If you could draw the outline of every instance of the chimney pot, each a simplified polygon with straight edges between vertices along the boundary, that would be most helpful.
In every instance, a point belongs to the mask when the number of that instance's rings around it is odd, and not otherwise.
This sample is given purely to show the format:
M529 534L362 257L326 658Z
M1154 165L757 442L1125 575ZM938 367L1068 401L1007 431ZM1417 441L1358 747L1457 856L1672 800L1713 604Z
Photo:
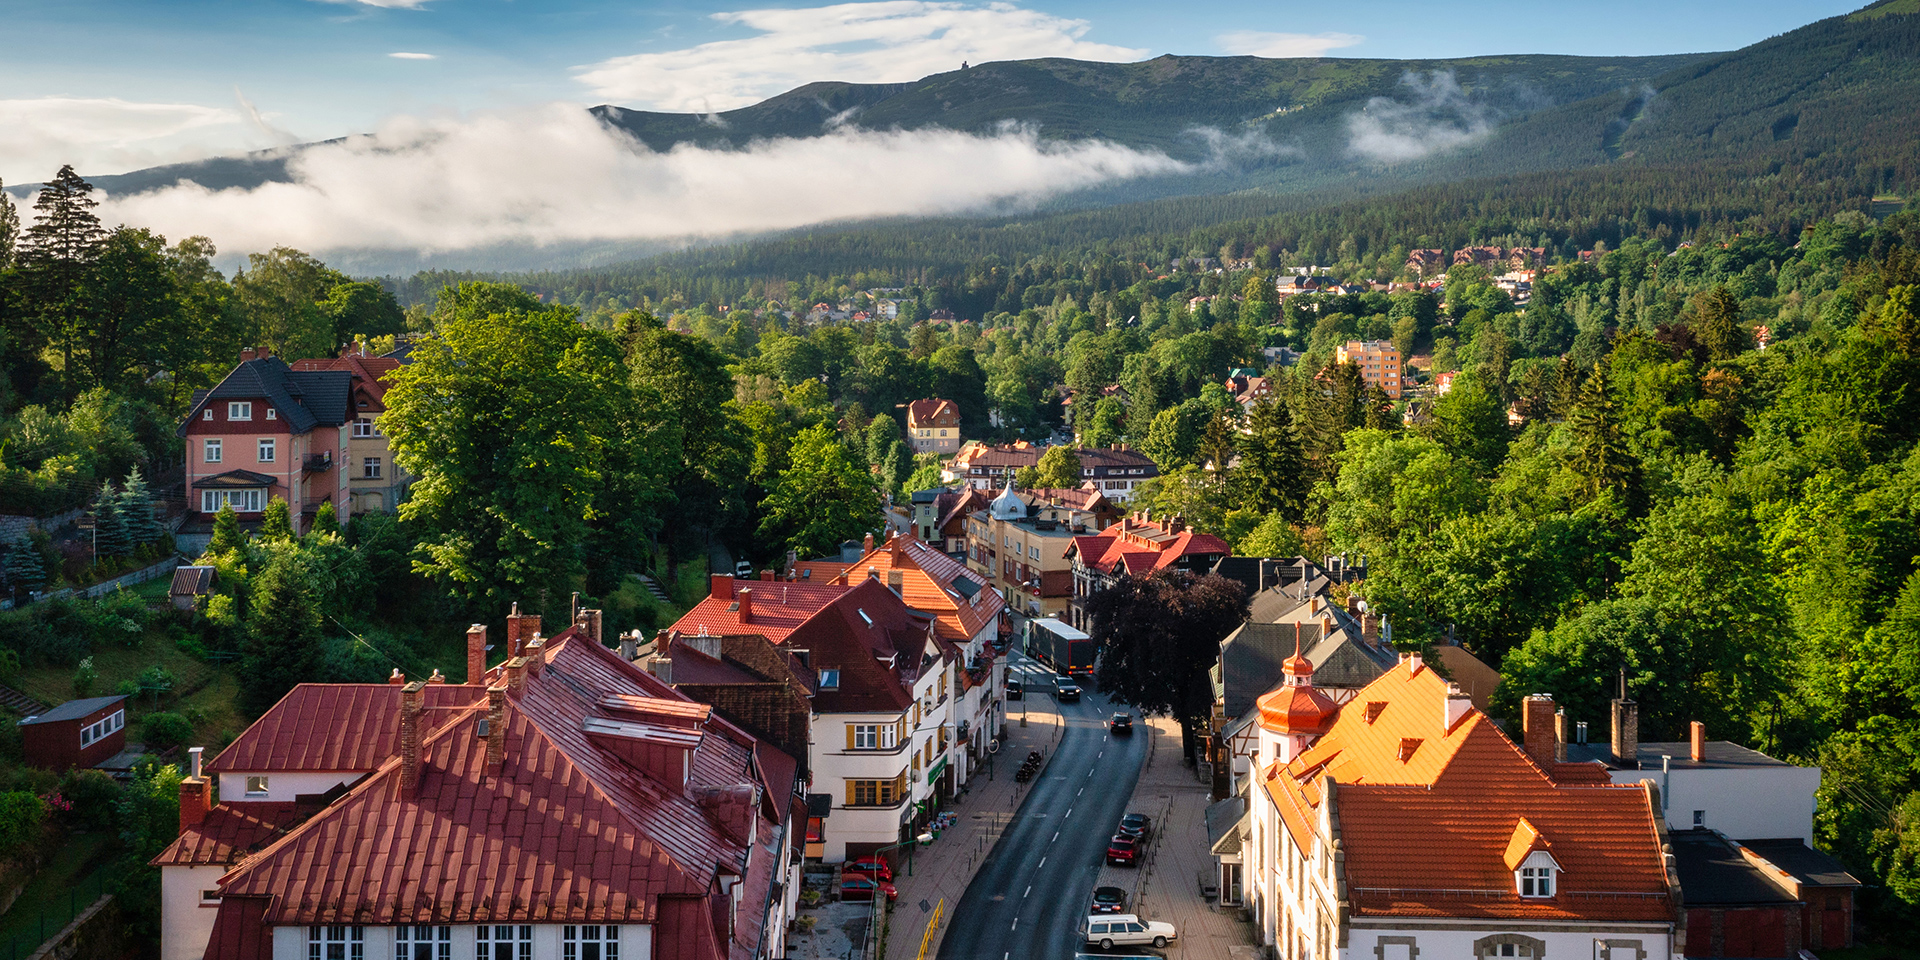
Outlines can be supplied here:
M1611 748L1617 763L1623 769L1639 769L1638 751L1638 732L1637 703L1631 700L1617 699L1612 702L1612 727Z
M1526 697L1523 704L1524 746L1527 753L1541 767L1549 769L1555 760L1556 747L1554 726L1555 704L1550 694L1534 694Z
M1705 724L1700 721L1692 721L1690 725L1690 751L1691 759L1696 763L1706 761L1706 735Z
M1567 752L1566 748L1569 741L1569 722L1563 707L1555 713L1554 720L1555 752L1556 761L1564 763L1567 759Z
M204 748L199 746L189 748L190 766L190 777L201 777Z
M401 670L395 667L387 682L392 685L403 685L407 682L405 677Z
M426 682L429 684L444 684L446 680L445 676L435 667Z

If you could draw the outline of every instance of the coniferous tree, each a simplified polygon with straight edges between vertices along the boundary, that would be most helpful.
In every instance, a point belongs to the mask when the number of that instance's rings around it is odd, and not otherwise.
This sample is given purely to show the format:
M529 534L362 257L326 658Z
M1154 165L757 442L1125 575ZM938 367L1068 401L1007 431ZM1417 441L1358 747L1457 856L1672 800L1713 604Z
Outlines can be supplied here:
M137 466L129 473L118 499L118 512L125 526L131 546L135 548L160 541L166 532L154 514L154 504L149 487Z
M1594 372L1582 386L1569 420L1574 440L1571 465L1582 481L1582 488L1588 499L1597 499L1608 493L1624 493L1631 479L1635 465L1622 433L1610 388L1610 379L1604 365L1596 365Z
M93 506L95 528L93 542L96 558L122 557L132 552L127 526L120 512L119 496L109 483L101 488Z
M39 552L29 538L23 536L10 544L5 558L4 567L9 584L17 590L33 590L45 584L47 577Z
M322 503L318 509L310 532L320 534L340 534L340 529L336 508L330 500Z
M223 504L215 514L212 533L207 549L209 554L221 554L244 548L247 542L247 536L241 528L235 512L229 504Z
M289 504L285 499L275 496L270 500L263 513L263 519L260 536L263 541L281 541L290 540L294 537Z
M1697 301L1694 326L1696 334L1713 361L1728 360L1746 348L1747 333L1739 323L1740 301L1723 283L1702 294Z
M1294 427L1291 409L1282 399L1270 396L1255 404L1248 418L1248 432L1240 437L1241 466L1235 477L1245 499L1244 505L1265 514L1278 514L1294 523L1303 518L1308 486L1306 469L1300 442Z
M87 325L81 288L108 235L94 211L98 201L91 196L94 187L75 173L71 166L63 166L55 178L43 187L35 203L35 223L24 232L16 256L22 270L33 309L38 316L41 336L60 345L68 371L72 369L73 347Z
M242 649L241 676L246 678L241 691L241 707L250 717L262 714L298 683L316 681L325 658L319 597L302 563L287 554L271 562L253 581L249 593L248 635Z
M12 264L16 245L19 235L19 217L17 209L11 198L4 190L4 181L0 179L0 270L4 270Z

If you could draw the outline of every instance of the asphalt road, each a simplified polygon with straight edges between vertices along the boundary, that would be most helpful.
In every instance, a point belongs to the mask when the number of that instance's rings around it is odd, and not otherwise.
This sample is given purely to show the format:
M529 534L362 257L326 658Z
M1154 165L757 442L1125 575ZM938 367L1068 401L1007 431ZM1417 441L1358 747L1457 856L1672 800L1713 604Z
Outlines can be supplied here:
M957 906L939 951L939 960L993 960L1071 958L1083 947L1076 931L1086 915L1108 842L1133 793L1146 753L1146 735L1110 738L1105 721L1117 708L1088 688L1079 704L1056 704L1065 721L1062 736L1008 828L980 868ZM1029 703L1051 700L1051 671L1024 658L1016 663L1016 673L1024 672ZM1007 757L1010 766L1025 759Z

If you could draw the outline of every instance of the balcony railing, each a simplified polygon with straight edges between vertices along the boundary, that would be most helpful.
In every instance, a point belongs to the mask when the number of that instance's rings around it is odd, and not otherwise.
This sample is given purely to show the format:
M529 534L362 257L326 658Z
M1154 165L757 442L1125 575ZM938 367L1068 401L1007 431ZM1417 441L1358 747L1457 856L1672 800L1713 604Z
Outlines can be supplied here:
M307 456L303 463L303 470L308 473L330 471L335 464L330 450L327 453Z

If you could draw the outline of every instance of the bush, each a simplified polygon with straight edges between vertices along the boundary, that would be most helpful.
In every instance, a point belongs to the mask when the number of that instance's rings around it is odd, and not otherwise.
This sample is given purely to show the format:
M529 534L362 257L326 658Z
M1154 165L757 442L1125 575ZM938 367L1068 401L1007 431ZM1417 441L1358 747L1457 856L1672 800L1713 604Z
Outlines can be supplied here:
M120 788L109 775L102 771L90 769L77 769L67 772L62 778L58 791L71 805L66 818L71 825L95 828L105 828L113 825Z
M72 688L75 699L84 699L90 697L98 678L92 657L85 657L77 665L72 678Z
M30 792L22 791L13 791L0 794L0 851L10 851L38 839L47 815L47 805L41 798Z
M161 712L148 715L142 722L142 740L150 750L165 751L185 743L193 737L193 725L187 718L177 713Z

